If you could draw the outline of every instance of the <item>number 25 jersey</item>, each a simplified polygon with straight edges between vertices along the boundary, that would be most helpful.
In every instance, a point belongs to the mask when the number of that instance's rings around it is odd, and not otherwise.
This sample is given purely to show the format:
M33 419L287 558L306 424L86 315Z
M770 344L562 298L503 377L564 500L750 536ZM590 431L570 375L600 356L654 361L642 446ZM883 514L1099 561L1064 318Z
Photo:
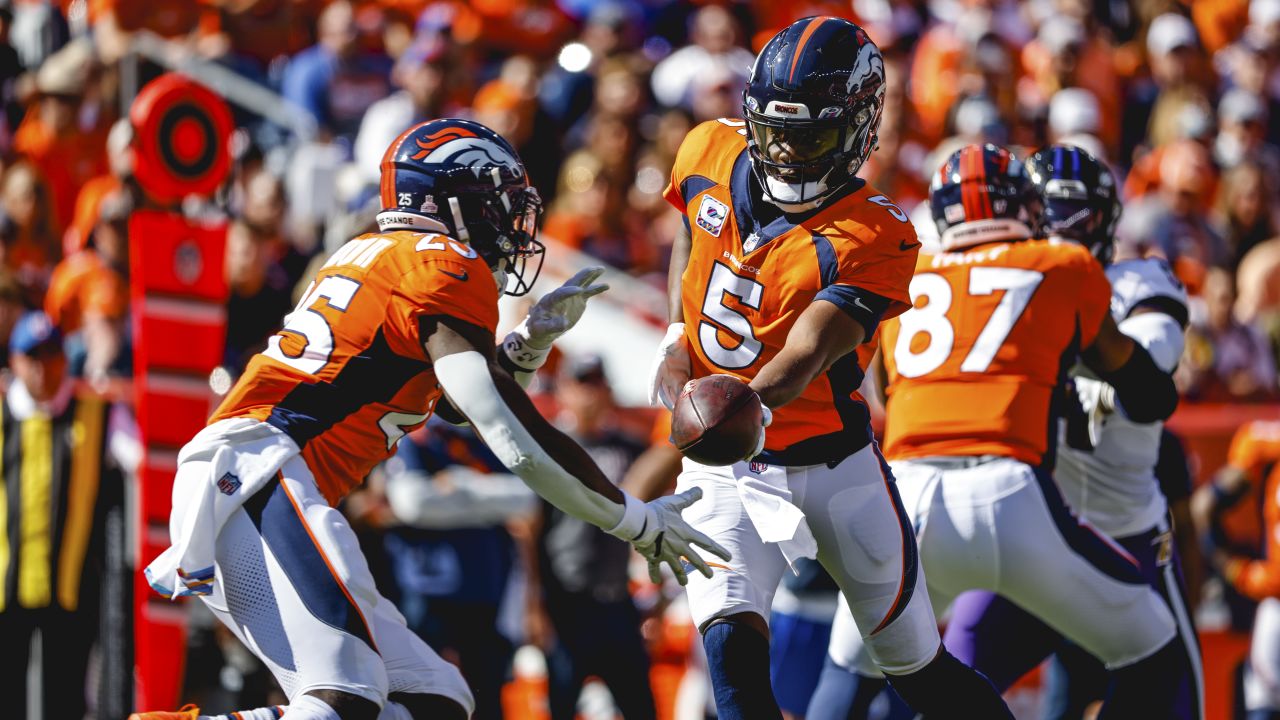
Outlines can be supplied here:
M682 277L682 306L694 378L722 372L750 381L783 347L799 315L818 299L832 302L863 324L870 341L880 320L903 312L908 307L907 288L920 243L905 214L885 197L856 179L854 189L805 214L782 216L761 226L752 212L753 179L743 120L705 121L690 132L679 149L665 197L684 214L692 238L689 262ZM872 442L866 406L857 391L875 344L868 342L843 357L810 383L798 398L775 410L766 438L766 450L758 461L790 466L837 462Z
M936 456L1000 455L1038 466L1048 452L1053 397L1081 349L1092 345L1110 306L1110 286L1102 267L1082 245L1030 240L988 244L964 251L920 256L909 290L914 307L882 328L881 343L888 378L884 453L891 460Z
M452 316L494 332L498 319L498 288L486 263L468 246L438 234L398 231L360 236L344 245L325 263L280 332L268 340L267 349L253 357L246 370L209 422L231 417L253 417L282 429L297 443L324 496L332 505L360 483L374 466L391 455L400 436L424 424L441 393L419 334L421 320L435 316Z

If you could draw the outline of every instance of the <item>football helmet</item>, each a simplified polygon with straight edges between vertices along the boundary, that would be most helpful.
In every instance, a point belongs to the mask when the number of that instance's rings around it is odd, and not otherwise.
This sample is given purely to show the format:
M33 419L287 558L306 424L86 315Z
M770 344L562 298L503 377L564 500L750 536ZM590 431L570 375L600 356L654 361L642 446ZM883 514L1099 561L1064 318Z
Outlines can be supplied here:
M1006 149L989 144L974 145L964 147L949 156L932 178L930 189L930 206L940 237L942 249L950 251L994 241L1023 240L1032 237L1032 224L1038 215L1038 197L1026 175L1021 161Z
M819 16L800 19L774 36L756 58L743 98L743 115L747 125L748 147L753 169L767 199L786 212L797 212L817 207L848 183L876 146L885 90L884 62L879 50L860 26L840 18Z
M537 226L543 207L537 191L528 184L526 172L514 148L498 134L482 124L467 120L448 118L421 123L404 132L388 147L381 164L380 197L383 209L376 217L380 231L403 229L444 233L470 245L493 269L501 287L509 295L527 294L540 271L544 247L537 239Z
M1041 207L1037 229L1040 235L1066 238L1086 246L1097 259L1105 265L1110 263L1115 251L1113 234L1122 210L1116 181L1108 167L1088 152L1075 145L1050 145L1031 155L1024 163L1028 179L1040 197Z

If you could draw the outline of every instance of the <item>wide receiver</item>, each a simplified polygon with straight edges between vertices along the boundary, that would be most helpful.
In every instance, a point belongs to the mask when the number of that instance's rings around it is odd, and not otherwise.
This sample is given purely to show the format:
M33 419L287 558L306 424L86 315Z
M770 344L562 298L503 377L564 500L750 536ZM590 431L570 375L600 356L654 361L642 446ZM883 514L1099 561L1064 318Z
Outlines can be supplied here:
M1170 607L1146 582L1135 561L1121 548L1072 517L1051 475L1063 378L1077 360L1113 389L1111 404L1136 424L1164 420L1177 405L1174 382L1142 345L1121 332L1111 314L1111 287L1101 265L1082 244L1030 239L1040 201L1019 159L999 147L970 145L949 156L932 181L931 202L944 253L921 256L909 291L916 307L886 325L880 338L887 377L886 448L919 543L932 597L939 612L965 590L986 589L1008 598L1106 663L1113 681L1100 718L1172 718L1176 701L1168 680L1178 676L1181 647ZM810 718L845 720L855 697L864 696L854 671L873 677L859 634L837 613L829 656L843 671L825 671L810 708ZM972 643L948 647L979 667L992 658L975 654ZM1005 635L989 638L991 654L1012 646Z
M409 631L401 614L377 590L353 532L334 505L395 449L396 441L435 412L452 421L468 420L503 463L545 498L567 512L630 542L654 564L666 562L683 582L685 562L710 575L691 542L727 558L729 554L681 521L678 511L698 498L693 492L644 504L614 488L584 451L540 417L518 383L539 367L554 339L578 321L588 298L605 287L589 285L600 271L586 271L541 301L494 355L499 295L527 292L542 258L535 228L542 205L511 145L491 130L471 121L444 119L413 126L391 145L382 162L380 232L357 237L331 256L281 330L256 357L205 428L180 452L170 529L173 545L147 568L148 582L166 596L196 595L267 665L290 700L282 716L290 720L421 720L468 717L474 702L459 673ZM198 718L198 709L172 713L137 713L136 719ZM278 717L277 707L236 713L243 720Z
M859 26L838 18L814 17L797 21L770 40L754 64L743 102L744 120L707 121L691 131L678 152L666 198L686 216L685 231L677 237L669 278L672 322L655 364L651 394L670 408L688 379L726 372L750 382L773 421L752 458L726 467L703 466L686 458L676 489L701 489L707 498L688 514L690 522L732 551L736 560L707 579L692 577L688 588L691 612L703 638L720 718L781 718L770 684L767 622L772 599L783 573L800 558L816 556L839 585L875 659L907 702L932 717L1011 718L991 684L943 650L923 580L913 535L889 472L870 433L867 408L857 390L878 324L908 308L907 289L919 244L904 212L854 175L875 147L885 84L881 54Z

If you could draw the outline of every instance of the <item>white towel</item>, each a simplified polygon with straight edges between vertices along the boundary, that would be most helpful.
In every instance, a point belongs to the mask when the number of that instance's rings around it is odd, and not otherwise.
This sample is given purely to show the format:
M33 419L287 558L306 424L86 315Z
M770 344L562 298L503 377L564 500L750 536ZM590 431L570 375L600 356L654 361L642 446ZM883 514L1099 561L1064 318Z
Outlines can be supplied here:
M737 488L740 499L749 517L760 536L766 543L776 543L794 572L796 562L801 558L816 558L817 544L803 513L792 501L792 494L788 485L787 467L758 463L742 464L756 468L735 472L738 478Z
M154 590L171 599L182 596L211 594L214 582L215 541L226 520L272 478L286 462L300 452L295 442L281 430L264 422L248 418L231 418L209 425L180 450L172 497L173 509L170 519L171 546L149 564L145 571L146 579Z

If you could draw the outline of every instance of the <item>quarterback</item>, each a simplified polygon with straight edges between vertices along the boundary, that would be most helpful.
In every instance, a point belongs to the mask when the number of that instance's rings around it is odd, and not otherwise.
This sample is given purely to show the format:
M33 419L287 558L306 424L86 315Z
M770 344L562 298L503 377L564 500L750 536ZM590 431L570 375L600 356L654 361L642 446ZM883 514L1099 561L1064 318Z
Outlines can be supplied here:
M666 198L685 215L686 232L678 236L669 275L672 323L654 365L651 395L671 408L686 380L724 372L749 382L767 411L756 454L728 467L705 466L686 458L676 490L702 490L705 500L689 512L687 520L730 550L735 558L708 578L691 577L688 590L691 611L703 637L719 716L728 720L782 717L770 688L767 623L773 595L784 572L802 557L815 557L837 582L875 661L910 706L933 717L1011 718L991 683L943 650L918 559L914 535L888 469L871 435L867 407L857 392L879 323L909 308L907 289L920 245L904 212L855 175L876 145L885 84L881 54L859 26L839 18L811 17L796 22L772 38L756 59L743 99L744 118L704 122L689 133L678 152Z
M415 125L393 142L382 161L380 231L353 239L331 256L283 327L251 364L204 429L180 452L170 528L173 545L146 569L151 586L166 596L198 595L227 627L268 666L290 700L282 716L288 720L426 720L467 718L474 703L461 675L407 628L402 615L377 590L352 529L334 505L394 450L397 440L436 412L449 421L469 421L506 467L564 511L630 542L654 564L668 563L683 583L687 564L711 574L691 543L728 559L728 553L680 520L679 511L699 497L696 491L644 504L615 488L581 448L541 419L519 383L540 366L553 340L577 322L588 298L605 288L591 283L599 271L586 271L542 300L494 354L499 295L526 293L541 263L535 228L542 205L511 145L491 130L472 121L445 119ZM197 719L197 708L137 714L137 720ZM242 720L278 717L279 707L235 713Z

